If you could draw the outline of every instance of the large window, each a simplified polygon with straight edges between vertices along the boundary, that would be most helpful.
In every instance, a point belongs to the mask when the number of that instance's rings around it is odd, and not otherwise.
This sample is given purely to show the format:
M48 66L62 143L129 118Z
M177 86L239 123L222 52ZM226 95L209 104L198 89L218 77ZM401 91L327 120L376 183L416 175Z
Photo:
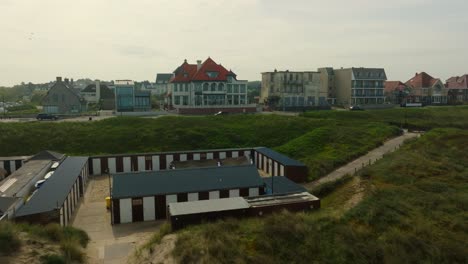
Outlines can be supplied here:
M246 91L246 85L244 84L245 85L240 85L240 93L245 93Z
M227 87L227 93L232 93L232 84L228 84Z
M239 93L239 86L240 85L236 84L235 83L233 93Z
M223 83L219 83L218 86L218 91L223 91L224 89L224 84Z
M174 104L176 105L180 105L180 96L174 96Z
M216 83L211 83L211 91L216 91L216 85L217 87Z
M203 86L203 91L208 91L209 89L209 84L208 83L204 83Z

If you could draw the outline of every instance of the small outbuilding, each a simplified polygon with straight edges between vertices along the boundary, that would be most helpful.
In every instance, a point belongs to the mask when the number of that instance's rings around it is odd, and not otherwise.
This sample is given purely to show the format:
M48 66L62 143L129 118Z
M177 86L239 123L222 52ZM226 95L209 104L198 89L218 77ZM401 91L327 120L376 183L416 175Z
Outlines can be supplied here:
M306 182L308 174L308 169L306 165L299 161L293 159L283 154L277 152L269 148L263 147L258 147L253 150L255 151L254 155L257 167L257 168L262 170L271 176L284 176L291 180L295 182Z

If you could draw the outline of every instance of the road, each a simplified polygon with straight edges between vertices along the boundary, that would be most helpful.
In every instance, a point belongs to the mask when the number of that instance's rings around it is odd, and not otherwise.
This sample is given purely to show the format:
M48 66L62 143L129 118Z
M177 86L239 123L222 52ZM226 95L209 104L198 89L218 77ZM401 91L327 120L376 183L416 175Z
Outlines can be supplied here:
M303 186L309 190L319 185L337 180L347 175L353 175L357 171L364 167L369 165L382 158L386 154L394 151L400 147L404 142L405 140L421 136L419 133L413 133L405 132L404 134L395 138L391 139L387 141L381 146L368 152L367 154L362 156L351 162L339 168L327 175L315 181L303 184Z

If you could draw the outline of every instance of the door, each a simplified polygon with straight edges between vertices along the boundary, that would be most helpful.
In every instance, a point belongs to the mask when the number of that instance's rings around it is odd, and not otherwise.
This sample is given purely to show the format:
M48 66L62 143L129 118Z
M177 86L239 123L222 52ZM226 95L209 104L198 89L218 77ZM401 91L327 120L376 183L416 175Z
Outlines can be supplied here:
M132 198L132 218L133 222L140 222L144 220L143 200L142 198L141 198Z

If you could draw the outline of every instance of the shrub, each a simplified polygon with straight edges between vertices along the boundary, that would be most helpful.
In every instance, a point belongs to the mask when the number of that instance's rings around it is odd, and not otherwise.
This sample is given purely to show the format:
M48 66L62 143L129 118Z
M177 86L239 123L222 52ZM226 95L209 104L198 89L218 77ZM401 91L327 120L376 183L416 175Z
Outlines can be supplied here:
M85 255L83 251L81 249L77 240L73 239L66 239L60 242L60 248L63 253L66 260L70 262L72 261L76 261L80 263L83 263L85 259Z
M40 259L42 264L65 264L67 263L65 258L62 256L54 254L49 254L51 255L44 255L40 257Z
M12 223L6 221L4 222L0 222L0 253L7 254L9 254L15 251L21 246L21 242L18 236L17 232Z

